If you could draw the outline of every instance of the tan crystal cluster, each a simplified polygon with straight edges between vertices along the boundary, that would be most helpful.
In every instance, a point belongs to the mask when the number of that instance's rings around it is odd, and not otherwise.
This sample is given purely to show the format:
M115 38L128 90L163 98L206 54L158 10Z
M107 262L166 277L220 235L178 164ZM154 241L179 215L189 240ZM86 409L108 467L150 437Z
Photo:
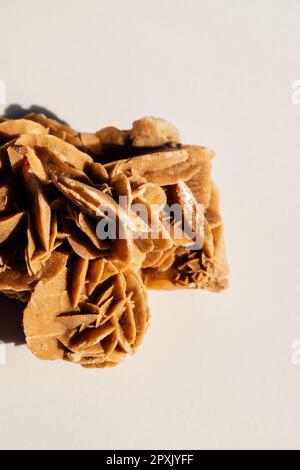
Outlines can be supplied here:
M25 302L23 325L28 347L39 359L62 359L89 367L115 366L127 354L132 354L141 343L149 322L149 312L146 289L202 288L219 291L227 287L228 272L223 243L223 225L219 209L219 198L217 190L211 179L211 162L214 152L202 147L181 144L178 132L171 124L161 118L145 117L134 122L131 130L123 131L111 126L94 133L79 133L64 124L40 114L28 114L25 118L16 120L0 119L0 292ZM164 211L166 206L173 204L184 207L190 215L190 228L198 230L198 206L203 207L201 247L193 248L193 239L186 227L175 237L175 230L184 223ZM97 227L100 222L107 222L117 220L115 236L98 237ZM133 208L141 206L146 209L142 215ZM164 223L168 217L168 231Z

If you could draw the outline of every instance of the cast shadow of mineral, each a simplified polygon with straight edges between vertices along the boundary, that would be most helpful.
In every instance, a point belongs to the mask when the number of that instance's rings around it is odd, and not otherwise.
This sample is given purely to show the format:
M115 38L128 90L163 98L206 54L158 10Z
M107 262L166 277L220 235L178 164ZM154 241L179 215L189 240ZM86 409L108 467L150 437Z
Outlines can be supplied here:
M0 340L6 343L13 343L16 345L20 345L25 343L25 339L22 326L22 312L25 306L25 304L17 300L10 299L0 294Z
M42 106L34 104L32 105L28 108L24 108L20 105L18 104L12 103L5 108L4 112L4 116L9 119L20 119L24 117L26 115L30 113L43 113L49 118L55 119L63 124L67 124L64 120L60 119L57 115L50 110Z

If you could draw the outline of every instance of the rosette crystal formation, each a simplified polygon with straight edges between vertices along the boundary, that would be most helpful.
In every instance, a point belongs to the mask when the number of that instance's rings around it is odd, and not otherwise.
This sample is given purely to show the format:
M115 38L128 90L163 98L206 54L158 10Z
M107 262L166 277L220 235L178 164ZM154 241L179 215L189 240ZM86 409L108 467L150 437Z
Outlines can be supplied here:
M223 244L223 223L220 215L218 192L211 179L211 160L214 153L206 148L181 144L177 130L163 119L147 117L134 122L131 130L123 131L113 127L107 127L95 133L79 133L69 127L41 114L29 114L22 119L12 120L2 119L0 123L0 293L25 301L23 322L27 345L36 356L42 359L62 359L89 367L103 367L117 365L126 354L132 354L141 343L149 323L149 314L146 289L204 288L219 291L227 287L228 271ZM166 209L174 206L183 210L175 213Z

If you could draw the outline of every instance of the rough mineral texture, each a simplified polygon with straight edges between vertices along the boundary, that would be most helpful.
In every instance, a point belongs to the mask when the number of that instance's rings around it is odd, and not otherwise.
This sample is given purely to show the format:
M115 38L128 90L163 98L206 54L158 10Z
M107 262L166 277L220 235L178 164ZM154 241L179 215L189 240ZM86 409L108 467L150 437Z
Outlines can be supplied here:
M0 292L25 302L23 324L28 347L39 359L63 359L83 366L101 368L118 364L126 354L133 354L142 341L149 322L146 288L154 289L202 288L219 292L228 286L228 270L223 243L223 223L220 215L218 191L211 179L211 163L214 153L203 147L181 144L177 129L162 118L145 117L134 122L131 130L120 130L115 127L107 127L94 133L79 133L64 124L40 114L29 114L23 118L14 120L0 119ZM181 219L166 210L173 205L182 209L185 216ZM99 232L99 227L106 227L106 236Z

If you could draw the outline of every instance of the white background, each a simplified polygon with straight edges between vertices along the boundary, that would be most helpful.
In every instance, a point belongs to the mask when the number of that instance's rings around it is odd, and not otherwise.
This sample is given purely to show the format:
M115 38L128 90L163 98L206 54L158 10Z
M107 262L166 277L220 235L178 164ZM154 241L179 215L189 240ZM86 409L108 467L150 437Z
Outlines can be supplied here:
M0 367L0 448L164 449L267 448L299 448L300 400L300 365L292 365L292 342L300 338L299 278L300 272L299 237L300 107L291 103L292 82L300 78L300 4L298 0L127 0L54 0L50 2L1 0L1 33L0 78L6 82L7 104L16 103L26 108L34 104L44 106L80 130L95 130L111 124L125 128L136 118L149 114L165 117L179 128L184 142L206 145L215 149L214 176L221 190L227 252L231 269L230 290L220 295L204 292L151 292L152 323L144 343L136 355L115 369L90 371L64 363L39 362L23 346L7 345L7 365ZM3 301L0 313L8 322L8 303ZM17 321L15 312L9 316Z

